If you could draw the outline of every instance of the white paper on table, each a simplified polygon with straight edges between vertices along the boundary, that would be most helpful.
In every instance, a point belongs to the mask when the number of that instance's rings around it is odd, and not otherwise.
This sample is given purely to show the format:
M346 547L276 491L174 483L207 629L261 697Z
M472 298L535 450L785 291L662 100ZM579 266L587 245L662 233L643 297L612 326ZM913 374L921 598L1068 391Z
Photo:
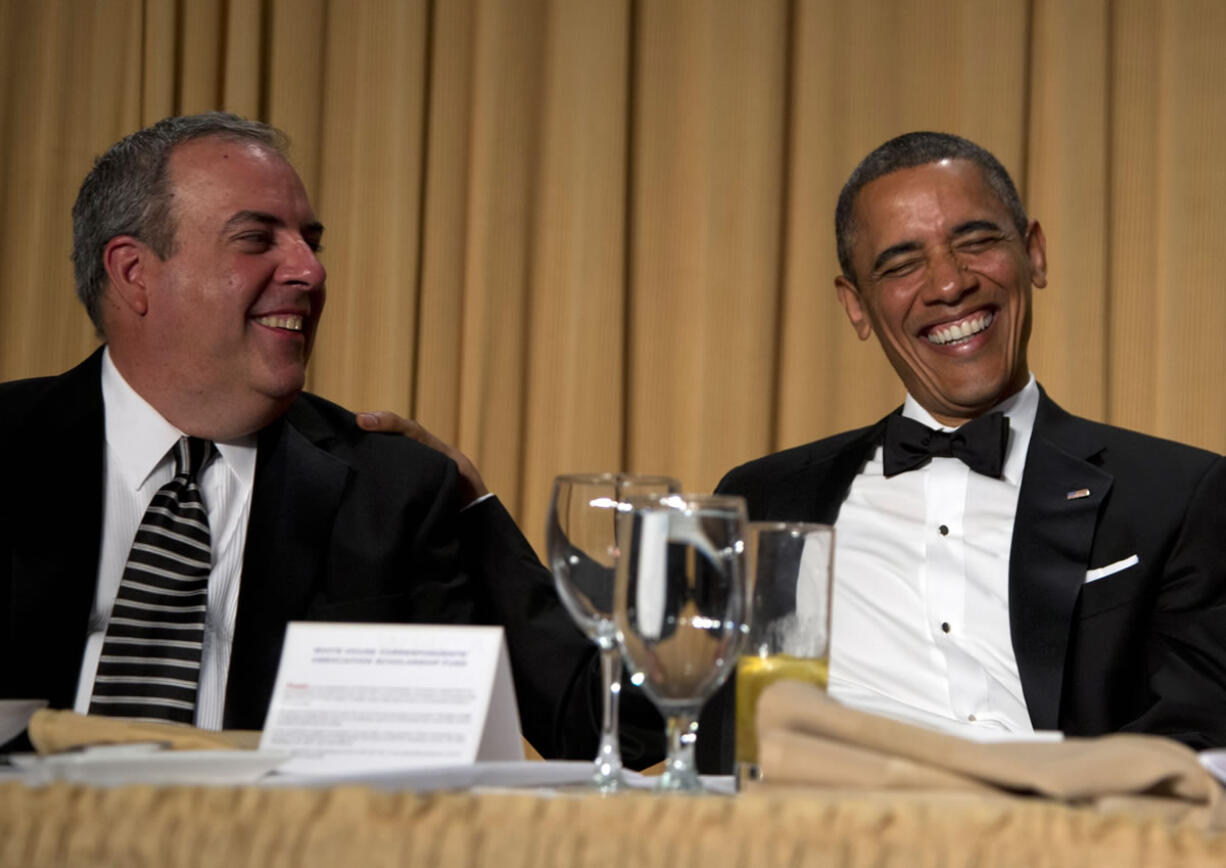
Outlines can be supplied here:
M121 786L130 784L165 785L238 785L254 782L290 758L288 753L244 750L203 750L175 751L156 744L130 744L92 746L81 750L43 756L32 754L13 754L11 760L27 786L41 786L57 780L101 787Z
M1030 732L1014 732L1001 730L981 729L966 727L949 733L971 741L985 744L1004 743L1055 743L1062 742L1065 736L1062 730L1037 730Z
M516 702L502 627L311 623L295 622L287 630L278 674L261 741L261 750L289 751L294 757L281 768L286 774L342 774L390 768L461 766L476 762L522 760L523 755Z
M735 795L737 791L736 777L732 775L700 775L699 778L706 793L714 795ZM652 790L656 788L659 778L653 775L644 775L636 771L624 770L623 774L627 784L630 788L640 790Z
M592 761L521 761L517 762L478 762L472 765L451 767L371 770L343 775L307 775L277 771L261 780L258 785L266 788L329 787L345 784L359 785L387 791L405 791L425 792L445 789L534 788L583 787L591 781L593 773ZM735 778L731 776L702 776L703 784L710 793L731 794L736 792ZM628 788L648 790L656 786L658 778L629 770L623 772Z
M520 761L478 762L466 765L427 767L395 767L327 774L298 773L291 770L279 771L263 779L259 785L273 788L296 787L328 787L350 784L391 791L411 790L419 792L446 789L469 789L475 787L552 787L585 784L593 775L592 761Z

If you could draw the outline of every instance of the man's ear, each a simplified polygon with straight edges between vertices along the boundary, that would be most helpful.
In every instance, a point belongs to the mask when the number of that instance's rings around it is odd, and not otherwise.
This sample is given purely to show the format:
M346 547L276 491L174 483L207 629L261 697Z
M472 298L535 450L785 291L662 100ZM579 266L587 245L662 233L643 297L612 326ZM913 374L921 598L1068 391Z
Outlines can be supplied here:
M147 266L150 259L156 256L151 248L135 237L128 235L121 235L113 238L105 245L103 253L103 264L115 293L115 300L118 305L127 309L138 316L143 316L148 310Z
M843 275L839 275L835 279L836 294L846 313L850 322L858 337L862 340L867 340L872 334L872 325L864 308L859 291L853 283Z
M1047 266L1045 246L1045 237L1041 226L1037 220L1032 220L1027 228L1026 243L1027 253L1032 269L1032 283L1037 288L1044 288L1047 283Z

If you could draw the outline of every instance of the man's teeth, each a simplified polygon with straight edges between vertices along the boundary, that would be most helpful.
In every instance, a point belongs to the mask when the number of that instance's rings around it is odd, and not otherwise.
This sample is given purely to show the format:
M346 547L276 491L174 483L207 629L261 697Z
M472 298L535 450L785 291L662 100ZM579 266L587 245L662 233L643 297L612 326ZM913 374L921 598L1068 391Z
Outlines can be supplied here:
M984 312L971 317L959 323L932 329L926 336L931 343L943 345L966 339L986 329L993 322L994 314Z
M304 317L301 315L272 315L255 318L257 323L268 327L284 329L298 332L302 332Z

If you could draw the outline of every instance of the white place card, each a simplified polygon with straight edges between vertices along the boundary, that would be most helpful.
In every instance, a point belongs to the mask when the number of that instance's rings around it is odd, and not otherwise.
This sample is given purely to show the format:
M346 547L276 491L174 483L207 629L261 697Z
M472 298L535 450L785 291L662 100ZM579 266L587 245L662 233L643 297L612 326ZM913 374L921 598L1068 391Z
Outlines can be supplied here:
M273 695L260 744L261 750L287 751L294 756L279 771L306 774L350 773L367 769L429 767L524 759L519 720L502 627L314 623L294 622L288 627Z

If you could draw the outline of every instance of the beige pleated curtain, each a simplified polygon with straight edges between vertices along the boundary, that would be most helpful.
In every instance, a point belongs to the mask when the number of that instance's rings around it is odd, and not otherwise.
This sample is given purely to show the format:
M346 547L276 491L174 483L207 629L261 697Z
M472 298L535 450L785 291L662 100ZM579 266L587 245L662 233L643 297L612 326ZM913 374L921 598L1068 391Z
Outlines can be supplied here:
M74 298L69 258L71 200L93 157L121 135L168 114L223 108L282 126L326 230L329 300L311 369L310 388L352 408L387 408L413 416L472 455L535 542L540 542L550 480L557 472L613 468L674 473L692 490L709 490L725 470L746 459L876 419L902 396L876 345L857 342L833 296L832 206L841 183L862 154L892 135L918 127L955 131L992 148L1012 172L1048 237L1050 287L1039 293L1031 366L1053 395L1076 413L1219 450L1226 449L1226 289L1219 261L1226 230L1226 2L1194 0L444 0L0 0L0 379L60 372L95 346L91 328Z

